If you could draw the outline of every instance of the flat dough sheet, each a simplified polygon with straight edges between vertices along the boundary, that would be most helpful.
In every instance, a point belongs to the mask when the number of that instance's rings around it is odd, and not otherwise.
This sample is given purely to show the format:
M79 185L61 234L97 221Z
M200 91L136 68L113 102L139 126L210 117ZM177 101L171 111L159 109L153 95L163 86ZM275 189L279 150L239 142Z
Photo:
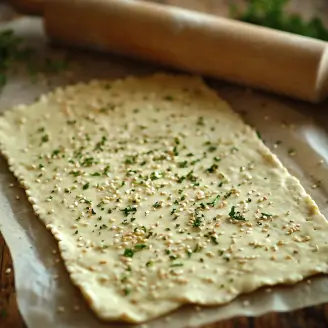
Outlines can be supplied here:
M7 157L11 169L24 186L35 211L59 242L60 251L73 283L78 286L93 310L101 319L140 322L154 318L188 303L215 305L229 302L240 294L254 290L262 286L295 283L311 275L327 272L327 223L314 202L306 193L296 178L292 177L251 128L244 124L237 114L199 79L183 76L157 75L145 78L130 78L114 81L94 81L57 90L30 106L21 106L6 112L0 120L0 140L2 153Z

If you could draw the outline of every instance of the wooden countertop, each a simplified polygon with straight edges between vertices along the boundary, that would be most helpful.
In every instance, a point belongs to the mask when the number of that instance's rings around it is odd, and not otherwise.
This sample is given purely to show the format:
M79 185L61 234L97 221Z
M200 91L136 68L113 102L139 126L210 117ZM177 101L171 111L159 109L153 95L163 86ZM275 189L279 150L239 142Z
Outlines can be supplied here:
M256 318L250 318L242 317L224 321L204 327L202 328L274 328L278 327L283 328L321 328L328 327L328 304L320 306L312 307L293 312L280 314L276 313L272 313ZM26 328L17 308L14 283L12 265L9 251L0 232L0 328ZM219 15L227 15L229 6L230 0L157 0L157 2L180 6L192 9ZM298 11L307 18L314 14L320 16L328 25L328 1L324 0L293 0L291 4L291 10ZM7 7L0 3L0 21L13 19L15 16ZM234 0L235 3L243 4L244 0Z

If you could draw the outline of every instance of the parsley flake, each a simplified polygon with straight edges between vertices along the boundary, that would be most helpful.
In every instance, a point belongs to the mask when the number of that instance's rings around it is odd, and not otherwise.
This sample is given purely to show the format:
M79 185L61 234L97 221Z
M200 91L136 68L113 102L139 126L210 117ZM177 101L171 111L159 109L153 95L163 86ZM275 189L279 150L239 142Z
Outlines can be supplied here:
M127 248L127 250L126 248L123 254L123 256L132 258L134 254L134 252L131 248Z
M235 212L235 206L232 206L230 211L229 213L229 217L232 219L240 221L246 221L245 217L242 216L240 212Z

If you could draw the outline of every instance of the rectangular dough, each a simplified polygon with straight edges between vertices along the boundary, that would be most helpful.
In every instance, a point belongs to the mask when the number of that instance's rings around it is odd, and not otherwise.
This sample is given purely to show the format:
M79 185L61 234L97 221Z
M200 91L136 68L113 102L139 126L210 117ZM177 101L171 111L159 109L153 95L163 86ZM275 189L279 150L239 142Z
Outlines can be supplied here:
M61 254L72 281L80 290L93 310L101 319L140 322L168 313L186 303L195 303L206 306L226 303L243 293L265 286L296 283L311 275L328 272L327 241L328 224L314 202L296 178L292 177L251 128L245 124L234 111L198 78L158 74L153 76L112 81L96 81L58 89L29 106L20 106L6 112L0 119L0 138L1 152L7 157L10 168L23 185L36 213L57 239Z

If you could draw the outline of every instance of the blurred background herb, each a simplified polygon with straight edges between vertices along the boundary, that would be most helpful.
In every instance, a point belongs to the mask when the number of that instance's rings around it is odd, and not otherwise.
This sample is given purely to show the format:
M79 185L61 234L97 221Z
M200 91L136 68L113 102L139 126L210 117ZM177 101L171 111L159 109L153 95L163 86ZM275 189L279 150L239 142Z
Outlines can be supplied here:
M0 91L7 81L8 74L20 66L23 66L28 72L33 81L35 81L39 73L56 74L68 68L68 62L66 58L58 59L47 56L40 59L35 50L25 45L22 39L15 35L14 30L7 29L0 32Z
M328 42L328 30L320 19L315 17L307 21L298 14L293 14L288 12L287 7L290 1L288 0L248 0L247 3L246 10L242 11L235 5L231 5L230 9L231 15L234 18L246 22L271 28L297 34L323 40Z
M19 37L15 36L12 30L5 30L0 33L0 89L6 84L7 78L7 73L10 68L15 64L29 59L32 53L32 50L22 45L22 41Z

